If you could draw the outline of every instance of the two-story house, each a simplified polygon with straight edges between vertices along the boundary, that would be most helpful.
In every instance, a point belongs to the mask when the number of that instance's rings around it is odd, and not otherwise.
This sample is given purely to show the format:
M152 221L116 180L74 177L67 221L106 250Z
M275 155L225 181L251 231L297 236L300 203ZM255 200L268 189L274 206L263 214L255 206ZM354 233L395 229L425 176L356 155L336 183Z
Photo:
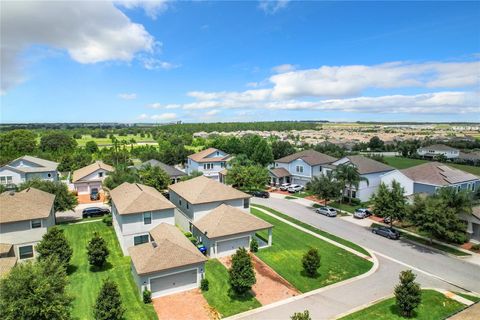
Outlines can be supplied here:
M204 176L219 181L219 172L229 167L228 163L232 158L230 155L218 149L214 148L209 148L194 154L189 155L187 160L186 167L186 172L189 176L192 172L197 171L201 172Z
M312 150L304 150L279 159L275 160L274 168L270 169L271 185L278 185L284 183L291 183L305 186L313 177L318 176L326 172L332 163L337 160L337 159L328 155Z
M388 172L395 170L393 167L364 156L356 155L344 157L332 163L334 167L343 164L351 165L355 166L361 177L367 179L368 183L365 181L361 181L358 188L353 187L351 191L347 185L344 196L351 194L352 197L364 202L369 200L373 194L377 191L381 183L381 177Z
M89 165L81 168L74 171L72 177L72 182L76 191L80 195L85 194L89 194L93 188L98 190L99 192L102 188L102 183L105 178L111 173L115 170L112 166L106 164L101 161L97 161Z
M20 260L32 258L36 256L35 246L42 238L48 228L55 225L54 203L55 195L33 188L28 188L20 192L8 191L0 194L0 242L4 248L4 253L13 249L13 254Z
M14 186L33 179L37 179L53 181L57 181L59 176L57 171L58 163L51 161L30 156L23 156L12 161L6 165L0 168L0 184L8 186Z
M137 245L149 242L149 231L161 223L175 225L174 210L175 206L154 188L140 184L124 182L124 183L110 191L111 202L112 222L121 247L124 254L128 256L128 248Z
M424 147L417 149L417 154L425 158L429 158L432 159L438 156L442 155L446 157L448 159L453 159L458 158L460 154L460 150L441 144L435 144L437 145L432 145Z

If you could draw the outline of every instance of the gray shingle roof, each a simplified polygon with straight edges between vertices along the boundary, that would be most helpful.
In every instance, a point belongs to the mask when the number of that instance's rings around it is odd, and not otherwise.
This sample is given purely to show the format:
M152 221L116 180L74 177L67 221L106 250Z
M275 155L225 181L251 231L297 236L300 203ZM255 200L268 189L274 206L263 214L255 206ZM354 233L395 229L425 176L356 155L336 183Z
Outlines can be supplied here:
M5 166L13 170L22 172L27 173L43 172L50 171L56 171L59 164L55 162L35 157L26 155L26 156L21 157L14 160ZM24 160L38 165L38 167L30 167L24 166L14 167L10 165L12 163L20 160Z
M355 166L360 174L368 174L373 173L391 171L395 169L390 166L372 159L359 155L355 155L353 156L348 156L346 157L349 161L351 163Z
M274 168L269 170L272 175L278 178L287 177L287 176L291 176L291 174L287 169L283 168Z
M402 173L413 181L421 183L443 186L480 179L479 177L470 173L454 168L448 166L444 164L437 162L428 162L423 164L401 170Z
M135 168L139 169L148 165L152 166L153 167L160 167L161 169L167 173L167 175L173 178L184 176L187 174L183 172L172 166L163 163L155 159L151 159L142 163L139 165L135 166Z
M331 163L337 160L337 159L328 155L309 149L311 150L306 150L295 153L279 159L274 162L289 163L297 159L301 159L311 166L324 164Z

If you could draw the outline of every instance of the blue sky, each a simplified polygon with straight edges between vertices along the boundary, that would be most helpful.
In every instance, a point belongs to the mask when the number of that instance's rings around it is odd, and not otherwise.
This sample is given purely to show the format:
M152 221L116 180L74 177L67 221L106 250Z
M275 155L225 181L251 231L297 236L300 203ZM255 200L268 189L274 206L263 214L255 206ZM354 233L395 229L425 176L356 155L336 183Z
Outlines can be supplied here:
M480 2L309 2L283 1L205 2L127 1L78 2L73 6L67 2L2 3L2 79L1 122L167 122L179 120L190 122L281 120L384 121L480 121Z

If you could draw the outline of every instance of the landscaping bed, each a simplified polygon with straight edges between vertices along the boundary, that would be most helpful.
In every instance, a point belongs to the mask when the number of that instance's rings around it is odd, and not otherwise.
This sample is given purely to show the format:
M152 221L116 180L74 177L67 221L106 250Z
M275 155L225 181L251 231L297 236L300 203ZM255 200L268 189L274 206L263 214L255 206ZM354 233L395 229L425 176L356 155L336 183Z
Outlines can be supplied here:
M219 312L222 317L227 317L242 312L257 308L261 306L260 302L249 293L244 296L238 296L233 293L229 284L229 277L228 270L216 259L211 259L206 262L205 269L206 278L209 282L209 290L202 293L211 307L215 308Z
M274 214L282 218L298 225L313 232L330 239L339 243L355 250L368 256L370 255L364 248L356 244L344 239L317 228L309 224L300 221L294 218L275 210L268 207L256 204L252 204L251 206L261 208ZM266 238L260 234L259 236L266 242L267 242Z
M252 214L274 225L273 242L272 246L260 250L256 254L258 257L294 286L301 292L306 292L338 282L357 276L366 272L373 266L372 262L361 258L349 252L295 228L254 208L251 209ZM304 274L302 266L302 256L311 248L317 248L321 257L321 265L315 278L311 278Z
M408 319L426 320L441 320L463 309L465 305L448 298L443 294L433 290L422 290L422 300L413 317ZM401 316L398 308L395 303L395 299L393 297L379 302L371 306L341 318L343 320L368 320L372 319L379 320L384 320L407 319Z
M68 292L74 296L72 315L73 318L82 319L93 319L93 308L103 281L107 277L116 282L122 299L122 303L125 308L125 319L157 319L157 316L152 305L143 303L140 298L137 287L130 272L130 258L123 255L118 243L115 233L112 227L107 227L103 222L99 221L80 224L76 223L61 225L66 237L73 249L73 253L68 270L69 278ZM96 271L92 270L88 261L86 246L92 237L94 232L98 232L105 240L110 251L106 266L102 270Z

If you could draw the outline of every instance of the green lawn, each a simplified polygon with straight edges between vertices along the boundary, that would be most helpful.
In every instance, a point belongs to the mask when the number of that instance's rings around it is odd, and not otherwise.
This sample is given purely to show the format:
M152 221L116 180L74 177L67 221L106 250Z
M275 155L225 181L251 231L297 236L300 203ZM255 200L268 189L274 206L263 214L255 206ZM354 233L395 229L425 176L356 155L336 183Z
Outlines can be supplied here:
M389 165L395 168L399 169L403 169L407 168L428 162L427 160L419 159L412 159L400 157L385 157L384 159L387 163ZM467 172L480 176L480 167L466 165L453 163L446 163L447 165Z
M252 207L251 212L260 218L274 225L273 234L273 243L271 247L259 250L256 255L262 260L293 285L301 292L306 292L338 282L367 272L372 266L372 262L366 260L322 240L301 231L266 214ZM321 256L321 265L317 278L310 278L303 273L301 260L303 256L310 248L317 248ZM265 238L265 234L259 233Z
M228 270L216 259L212 259L206 262L205 271L206 277L209 282L209 290L202 293L209 304L220 313L222 317L226 317L252 309L260 307L261 305L250 293L244 297L239 297L232 294L228 280L229 279Z
M113 229L112 227L108 227L102 222L92 222L81 224L67 224L61 226L73 250L73 255L71 261L68 290L74 297L72 317L79 319L93 319L93 307L103 279L109 277L117 283L122 298L123 306L126 307L125 319L158 319L152 305L145 305L140 299L137 288L133 280L130 270L130 258L123 256ZM99 232L107 242L110 252L108 263L106 270L94 272L90 270L90 266L87 259L86 246L95 231Z
M370 255L364 248L356 244L342 238L336 236L325 231L319 229L309 224L300 221L296 219L284 214L280 212L265 206L254 204L251 205L261 208L277 215L284 219L294 223L304 228L314 232L320 235L335 241L353 249L370 257Z
M341 210L346 211L353 214L354 213L356 209L365 207L365 205L359 205L353 206L355 205L349 205L348 203L344 203L332 202L328 204L330 206Z
M105 138L94 138L89 135L83 135L81 139L76 139L78 146L85 146L86 142L90 141L94 141L99 145L111 145L111 140L109 137ZM140 142L154 142L152 138L149 136L142 137L139 135L137 135L130 134L125 136L114 135L119 141L126 140L129 144L131 139L134 139L137 143Z
M415 315L408 319L426 320L441 320L446 318L450 315L464 308L464 305L454 300L448 298L436 291L432 290L422 290L422 302L417 309ZM379 320L384 320L407 319L401 316L395 302L395 298L391 298L380 302L342 318L342 320L368 320L372 319Z

